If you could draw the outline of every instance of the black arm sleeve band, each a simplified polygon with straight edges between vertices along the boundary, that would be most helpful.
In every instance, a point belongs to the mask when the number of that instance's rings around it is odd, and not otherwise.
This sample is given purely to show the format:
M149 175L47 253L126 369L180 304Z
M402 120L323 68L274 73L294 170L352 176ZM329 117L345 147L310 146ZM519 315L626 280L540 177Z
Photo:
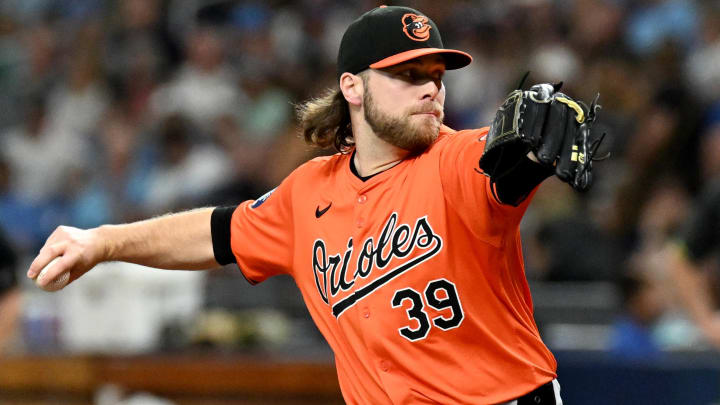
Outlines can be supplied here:
M230 233L232 216L237 206L226 206L224 207L218 207L213 210L211 217L211 231L213 248L215 259L219 264L224 265L237 262L231 248L231 237Z
M533 189L544 180L554 174L554 168L550 168L534 161L525 156L519 164L495 181L495 188L498 199L503 203L517 206L525 200Z

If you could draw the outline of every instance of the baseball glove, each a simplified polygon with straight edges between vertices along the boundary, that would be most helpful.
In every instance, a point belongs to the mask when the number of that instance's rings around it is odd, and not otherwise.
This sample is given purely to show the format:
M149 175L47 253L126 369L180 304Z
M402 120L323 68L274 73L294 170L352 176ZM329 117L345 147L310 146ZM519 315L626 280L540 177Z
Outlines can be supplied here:
M519 89L510 93L499 109L488 133L484 152L480 161L480 168L495 182L514 169L529 152L533 152L541 164L554 168L555 174L563 181L569 183L575 190L586 191L592 186L592 161L605 159L595 157L597 150L605 135L592 139L592 127L597 117L599 93L589 108L581 102L577 102L559 91L561 83L556 85L546 84L538 84L525 91Z

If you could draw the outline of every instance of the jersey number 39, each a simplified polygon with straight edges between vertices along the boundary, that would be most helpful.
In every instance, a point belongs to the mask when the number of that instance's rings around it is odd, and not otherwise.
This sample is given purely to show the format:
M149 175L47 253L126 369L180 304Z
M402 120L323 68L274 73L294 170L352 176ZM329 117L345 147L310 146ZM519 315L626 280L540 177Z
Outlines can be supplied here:
M403 301L410 300L410 306L406 311L409 319L416 321L417 327L413 329L410 325L398 329L400 335L412 342L426 338L430 331L431 324L443 330L448 330L458 327L462 322L464 316L461 304L454 284L446 279L438 279L428 283L423 295L412 288L407 288L396 291L392 300L392 308L403 307ZM425 309L425 304L438 311L442 311L441 314L431 319Z

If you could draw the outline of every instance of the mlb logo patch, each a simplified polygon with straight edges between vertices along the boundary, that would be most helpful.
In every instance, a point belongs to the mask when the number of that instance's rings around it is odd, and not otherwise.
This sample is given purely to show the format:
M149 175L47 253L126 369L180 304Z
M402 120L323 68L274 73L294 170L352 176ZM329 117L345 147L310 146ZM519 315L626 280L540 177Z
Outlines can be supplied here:
M255 209L256 208L263 204L271 195L275 190L275 188L274 188L259 198L254 202L251 204L251 208Z

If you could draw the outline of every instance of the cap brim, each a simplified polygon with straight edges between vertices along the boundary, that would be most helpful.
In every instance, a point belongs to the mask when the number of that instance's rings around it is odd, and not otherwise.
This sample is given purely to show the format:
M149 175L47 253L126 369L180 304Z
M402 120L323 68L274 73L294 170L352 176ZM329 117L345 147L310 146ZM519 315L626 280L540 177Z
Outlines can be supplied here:
M467 53L458 50L435 48L420 48L399 53L386 58L372 64L368 67L375 69L379 69L388 67L402 63L412 59L431 54L440 54L445 58L446 64L446 69L450 70L454 69L458 69L466 66L472 62L472 57Z

